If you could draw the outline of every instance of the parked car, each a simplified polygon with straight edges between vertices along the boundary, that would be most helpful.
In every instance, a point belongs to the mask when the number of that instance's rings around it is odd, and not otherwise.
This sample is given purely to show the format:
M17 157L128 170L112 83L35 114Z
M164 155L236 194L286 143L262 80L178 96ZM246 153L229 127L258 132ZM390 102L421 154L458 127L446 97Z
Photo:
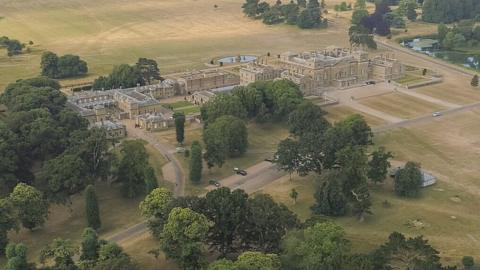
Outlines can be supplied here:
M219 187L222 185L215 179L210 179L209 182L210 185L213 185L218 188Z
M436 112L432 113L433 118L434 117L438 117L442 115L442 113L440 112Z
M245 176L247 175L247 172L245 170L237 168L236 166L234 169L234 171L235 173L240 175Z
M186 149L183 147L176 147L176 153L184 153Z

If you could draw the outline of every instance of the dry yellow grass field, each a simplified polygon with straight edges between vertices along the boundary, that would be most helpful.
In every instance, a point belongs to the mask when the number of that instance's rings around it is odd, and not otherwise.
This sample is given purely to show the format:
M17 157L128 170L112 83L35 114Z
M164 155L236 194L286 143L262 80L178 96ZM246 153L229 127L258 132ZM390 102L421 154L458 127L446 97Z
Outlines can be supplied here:
M215 57L226 55L278 53L289 50L302 50L320 48L331 45L347 45L346 19L331 17L332 23L328 29L314 30L301 30L294 26L279 25L275 26L268 26L245 17L241 10L242 0L201 0L164 0L160 1L150 0L71 0L67 1L55 0L0 0L0 27L2 34L26 42L32 40L34 44L32 53L9 58L1 52L0 59L0 88L17 79L34 76L39 73L39 62L42 51L49 50L59 54L78 54L88 62L90 71L88 80L95 76L109 72L113 66L123 63L133 63L140 57L147 57L155 59L163 72L172 72L201 67ZM330 6L340 1L326 1ZM219 8L213 8L216 3Z
M373 202L372 210L374 214L361 224L353 217L336 218L335 221L346 229L348 238L352 241L354 249L360 251L368 251L386 240L388 234L395 230L410 235L424 235L441 253L442 258L448 263L455 264L465 255L480 256L480 215L480 183L478 179L477 163L480 146L479 131L480 109L455 115L444 116L429 123L407 128L399 129L377 134L375 140L375 144L385 146L388 150L393 152L396 160L401 161L413 160L421 163L422 167L439 178L439 183L424 190L421 197L417 199L403 199L393 195L391 179L384 186L371 186ZM293 181L283 178L264 187L263 192L271 194L277 200L283 202L303 219L310 215L309 207L313 204L313 176L303 178L295 177ZM288 194L293 187L299 191L299 201L294 205ZM418 221L416 226L408 226L414 219ZM383 203L387 199L391 207L385 207Z
M344 119L348 116L355 114L359 114L362 115L369 125L373 127L378 126L380 126L387 123L383 120L383 119L357 111L347 106L341 105L337 105L333 106L330 106L322 108L327 112L326 118L329 122L334 123L340 121Z
M359 101L360 103L369 107L376 110L385 112L385 113L405 119L417 117L428 114L435 111L438 111L444 108L436 104L431 103L426 101L406 95L398 93L392 93L379 96L364 98Z

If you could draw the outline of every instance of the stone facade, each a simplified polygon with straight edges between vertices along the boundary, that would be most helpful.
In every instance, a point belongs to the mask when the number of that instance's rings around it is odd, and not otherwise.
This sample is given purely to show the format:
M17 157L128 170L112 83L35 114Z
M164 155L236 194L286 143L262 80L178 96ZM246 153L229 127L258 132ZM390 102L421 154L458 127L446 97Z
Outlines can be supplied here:
M270 65L263 61L244 66L240 71L241 84L246 85L255 81L262 80L270 80L278 78L288 79L299 85L300 89L306 96L313 95L321 95L323 91L332 88L342 89L361 84L368 80L374 79L379 80L387 80L399 78L404 75L404 68L402 64L391 55L382 56L369 59L368 53L360 50L353 50L335 47L330 47L322 51L318 51L299 53L286 52L279 55L278 65Z
M102 128L106 131L106 135L107 139L120 139L126 137L127 133L126 132L126 128L123 124L108 120L104 120L95 123L92 125L93 127Z
M186 73L180 76L180 77L177 81L183 88L183 95L189 95L193 93L198 91L202 91L225 87L239 84L239 77L231 73L217 70L209 70L207 71L199 71Z
M240 85L247 85L251 83L251 82L272 80L280 77L283 70L259 63L251 62L245 66L240 69Z
M186 100L194 104L195 105L201 105L209 101L213 98L214 98L216 94L214 92L208 91L199 91L187 96L186 95Z
M173 113L170 110L164 109L161 112L151 113L140 115L136 117L135 122L138 127L144 129L148 131L156 131L166 129L174 125Z

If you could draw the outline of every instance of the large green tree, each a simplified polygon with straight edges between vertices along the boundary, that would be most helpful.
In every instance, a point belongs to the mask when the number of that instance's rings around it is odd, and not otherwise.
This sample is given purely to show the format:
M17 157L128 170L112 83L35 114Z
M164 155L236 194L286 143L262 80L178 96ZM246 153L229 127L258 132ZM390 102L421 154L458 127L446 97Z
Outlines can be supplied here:
M373 252L372 254L374 269L455 269L453 268L443 268L440 262L439 252L430 245L421 235L414 238L407 238L402 234L394 231L389 237L388 241Z
M346 176L344 172L340 170L331 170L324 173L318 177L316 190L314 196L316 203L312 207L313 212L317 214L325 215L330 216L341 216L345 215L347 208L347 199L343 192L342 185L346 181Z
M157 62L155 60L146 58L139 58L136 64L136 66L139 70L141 75L142 75L143 81L148 82L146 83L150 84L155 80L159 80L161 79L160 74L160 70L159 70Z
M380 147L371 153L371 158L368 164L368 170L367 175L370 180L375 183L382 183L385 179L387 175L388 170L391 166L389 161L393 156L391 152L387 152L384 147Z
M148 219L148 226L152 233L156 238L160 238L161 233L164 225L167 221L171 208L172 210L173 194L165 188L156 188L146 196L144 200L141 202L139 207L141 211L142 216Z
M248 195L242 190L237 190L231 191L229 188L224 187L216 189L207 193L205 199L205 210L201 212L214 223L209 230L207 240L211 247L215 248L217 250L224 256L233 251L235 251L235 244L238 244L239 237L241 236L240 231L246 217Z
M187 208L173 208L169 215L168 220L163 229L161 236L161 243L162 249L167 257L177 262L182 269L202 269L206 262L203 245L209 229L210 223L205 216Z
M35 264L31 263L28 263L27 256L27 248L25 245L21 244L9 244L6 249L6 254L7 262L4 268L1 269L8 270L32 270L36 269Z
M139 268L135 262L131 259L129 255L124 252L122 248L115 243L108 243L100 247L99 253L99 257L97 261L93 270L138 270Z
M69 240L64 240L60 238L55 238L52 242L43 248L40 252L40 262L43 263L53 261L53 269L58 270L75 270L79 268L75 264L73 257L78 253L78 248Z
M262 252L275 252L279 250L282 237L286 234L288 230L295 228L298 224L298 220L295 214L288 209L285 205L276 203L271 196L264 194L260 194L248 199L247 215L245 219L245 223L241 232L244 246L249 247Z
M423 180L423 176L421 170L420 165L416 163L412 162L407 162L405 166L397 171L394 181L395 182L394 186L395 192L398 196L407 197L415 197L419 196Z
M63 154L46 162L38 176L38 184L39 182L47 198L52 202L65 204L70 200L70 196L84 190L89 181L85 173L87 169L85 164L81 158L74 154Z
M95 229L91 228L86 228L83 232L80 252L81 252L80 256L80 260L84 261L85 264L89 264L87 263L93 264L98 259L99 253L100 244L97 233L96 233Z
M11 203L8 199L0 199L0 255L4 253L9 240L8 239L8 232L13 229L18 229L18 225L16 213Z
M344 230L339 226L331 222L318 223L301 231L293 231L288 234L283 242L282 264L285 269L341 269L343 256L348 253L350 249L350 245L346 239Z
M221 167L226 157L238 157L245 153L248 145L248 136L247 129L243 120L242 120L230 115L226 115L218 118L212 123L208 125L204 131L203 137L206 147L206 151L205 158L209 166L213 164Z
M23 227L32 230L36 227L44 224L47 218L49 205L42 193L33 187L23 183L19 183L14 189L8 198L12 203L18 213L18 217Z
M121 153L122 157L120 161L117 177L118 181L122 184L122 191L125 196L129 198L133 198L145 192L145 179L147 170L150 166L148 162L148 154L142 142L137 140L130 140L128 141L124 141L121 146Z
M202 152L202 148L199 142L195 140L192 144L191 148L189 177L191 181L197 183L201 181L203 165Z
M212 123L218 118L224 116L234 116L241 119L245 119L247 115L247 112L243 104L241 99L236 95L224 94L216 95L214 99L204 104L202 110L202 119L208 124Z
M313 133L317 136L321 137L326 130L330 127L329 122L323 117L327 114L320 107L310 102L306 101L299 105L294 111L289 114L288 124L290 129L290 133L296 136L301 136L307 133Z
M183 144L185 137L185 133L184 129L185 125L185 114L182 112L175 112L173 116L175 121L176 139L179 144Z
M93 89L98 90L102 90L122 88L126 88L135 87L138 85L144 85L145 83L144 79L140 70L138 66L131 66L127 64L123 64L113 68L112 72L106 76L101 76L96 79L93 84Z
M88 185L85 190L85 206L87 222L88 227L90 227L96 230L98 230L101 226L100 210L99 209L98 200L96 194L95 187L92 185Z

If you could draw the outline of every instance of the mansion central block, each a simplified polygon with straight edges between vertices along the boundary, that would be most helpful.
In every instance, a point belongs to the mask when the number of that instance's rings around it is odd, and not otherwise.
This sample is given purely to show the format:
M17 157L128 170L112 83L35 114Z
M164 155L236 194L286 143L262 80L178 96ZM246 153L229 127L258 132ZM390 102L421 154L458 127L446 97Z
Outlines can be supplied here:
M246 85L256 81L277 79L276 78L288 79L298 84L300 88L305 95L321 95L324 91L335 88L340 89L361 84L369 80L382 81L398 79L404 75L404 66L390 54L378 56L370 59L367 52L359 50L353 50L334 47L330 47L322 51L318 51L299 53L286 52L279 55L277 60L270 63L266 57L261 57L258 61L248 64L240 69L240 85Z

